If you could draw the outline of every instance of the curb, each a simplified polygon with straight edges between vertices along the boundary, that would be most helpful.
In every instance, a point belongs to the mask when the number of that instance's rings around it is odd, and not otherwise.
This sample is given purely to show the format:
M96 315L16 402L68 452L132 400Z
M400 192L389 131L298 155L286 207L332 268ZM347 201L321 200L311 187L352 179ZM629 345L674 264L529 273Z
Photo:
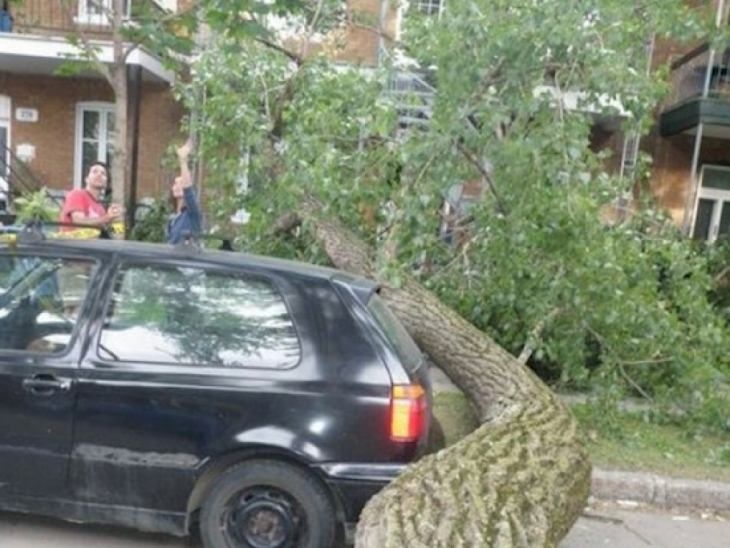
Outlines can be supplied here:
M725 511L730 510L730 483L710 481L679 479L660 476L653 474L593 469L591 494L595 499L607 501L627 500L666 509L679 507Z

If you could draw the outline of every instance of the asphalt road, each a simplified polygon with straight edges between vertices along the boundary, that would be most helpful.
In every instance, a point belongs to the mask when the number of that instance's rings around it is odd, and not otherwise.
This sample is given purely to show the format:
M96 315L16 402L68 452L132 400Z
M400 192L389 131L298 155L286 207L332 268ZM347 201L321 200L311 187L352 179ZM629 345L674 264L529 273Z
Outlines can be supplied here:
M730 518L698 513L659 513L647 510L628 510L613 506L592 509L577 523L560 548L728 548L730 540ZM143 534L117 528L75 525L48 519L24 516L16 514L0 513L0 548L201 548L196 540L179 539L167 536Z

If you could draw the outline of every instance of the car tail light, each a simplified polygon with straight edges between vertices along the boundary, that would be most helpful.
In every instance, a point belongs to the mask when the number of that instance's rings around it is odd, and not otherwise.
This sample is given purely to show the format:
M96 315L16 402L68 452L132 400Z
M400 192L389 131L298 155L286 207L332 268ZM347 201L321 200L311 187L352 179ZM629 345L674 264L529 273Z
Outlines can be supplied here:
M426 393L422 386L417 385L397 385L392 388L390 438L394 441L404 442L415 441L423 435L426 423L427 404Z

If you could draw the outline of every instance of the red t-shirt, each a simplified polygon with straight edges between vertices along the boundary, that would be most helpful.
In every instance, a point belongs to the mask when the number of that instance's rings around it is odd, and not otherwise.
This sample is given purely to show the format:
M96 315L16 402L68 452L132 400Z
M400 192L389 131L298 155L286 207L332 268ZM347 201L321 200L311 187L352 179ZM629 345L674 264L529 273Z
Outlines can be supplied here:
M74 212L80 212L84 214L86 218L90 219L103 217L106 213L106 209L101 203L97 201L91 193L83 189L77 189L69 192L65 199L61 215L61 221L69 223L73 222L71 215Z

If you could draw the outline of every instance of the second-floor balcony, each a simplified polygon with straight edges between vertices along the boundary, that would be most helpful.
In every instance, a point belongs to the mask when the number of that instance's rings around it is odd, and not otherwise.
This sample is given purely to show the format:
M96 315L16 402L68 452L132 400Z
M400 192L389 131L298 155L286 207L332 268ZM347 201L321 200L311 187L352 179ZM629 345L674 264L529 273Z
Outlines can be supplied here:
M95 48L97 59L103 63L113 63L112 38L112 0L24 0L10 4L10 15L4 17L4 22L0 27L0 72L53 75L66 60L83 57L80 48L73 45L68 37L75 36L80 37ZM135 48L127 58L128 65L141 65L144 69L142 78L149 81L170 82L173 78L172 74L164 68L161 62L142 48ZM173 0L126 0L123 17L124 23L133 24L137 14L163 14L164 10L175 9L177 2Z
M110 36L114 0L24 0L10 5L10 13L12 20L12 26L8 31L14 33L53 36L63 36L72 33L81 33L97 38ZM125 22L132 21L141 10L163 10L162 6L171 2L162 0L125 0L122 17Z
M671 94L665 102L660 118L660 128L662 135L668 136L684 133L695 133L699 125L703 124L703 132L704 136L730 139L730 49L713 50L705 43L686 54L672 65L671 80L672 89Z

